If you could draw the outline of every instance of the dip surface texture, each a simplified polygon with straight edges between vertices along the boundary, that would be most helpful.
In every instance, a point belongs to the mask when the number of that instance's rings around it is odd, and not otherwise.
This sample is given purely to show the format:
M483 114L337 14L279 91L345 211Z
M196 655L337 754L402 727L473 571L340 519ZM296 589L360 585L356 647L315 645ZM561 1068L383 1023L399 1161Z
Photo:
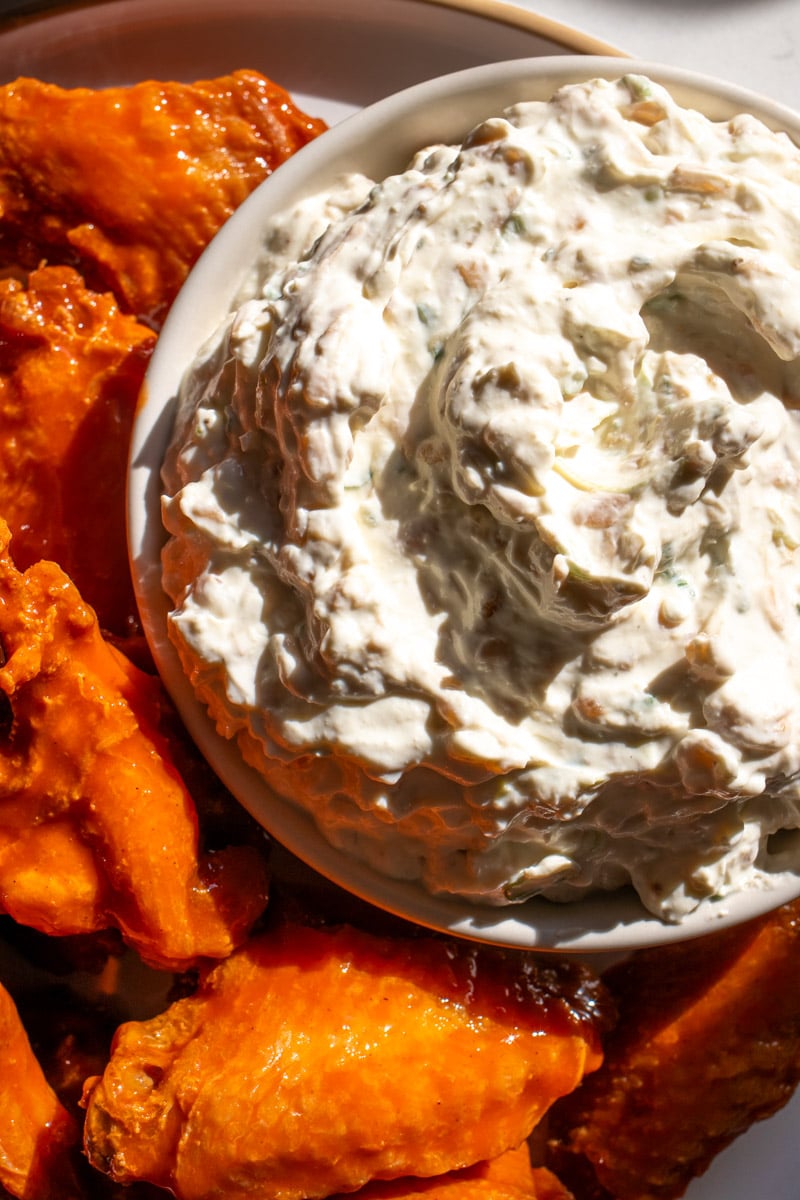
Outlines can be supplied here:
M421 880L430 891L504 905L538 894L562 901L631 883L650 912L677 921L704 899L763 884L774 871L800 871L800 833L800 793L800 486L800 155L790 140L744 114L721 124L679 107L659 85L634 76L565 87L548 102L525 103L475 127L461 147L429 146L403 172L380 183L348 177L337 194L312 198L265 233L261 268L239 307L187 377L164 474L164 584L173 604L169 630L198 695L275 791L308 809L330 842L392 876Z

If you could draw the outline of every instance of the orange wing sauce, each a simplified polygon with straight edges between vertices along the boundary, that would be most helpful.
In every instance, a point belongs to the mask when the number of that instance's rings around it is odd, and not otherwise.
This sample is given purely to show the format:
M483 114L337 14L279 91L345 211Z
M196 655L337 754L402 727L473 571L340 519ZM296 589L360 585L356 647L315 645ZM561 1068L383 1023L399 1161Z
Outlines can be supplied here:
M326 127L300 111L281 88L256 72L240 71L229 76L194 84L146 83L124 88L69 90L25 78L0 88L0 267L10 276L0 282L0 513L13 529L16 561L24 569L43 557L59 562L97 613L102 627L118 637L137 632L138 620L126 557L124 502L127 454L136 401L155 338L153 333L201 250L247 194L277 166ZM69 264L80 269L43 268L42 263ZM147 318L147 326L119 309Z
M73 1166L72 1153L79 1143L79 1128L49 1085L35 1056L13 1001L7 991L0 985L0 1164L0 1185L10 1194L23 1200L77 1200L82 1195Z
M261 854L249 847L232 847L207 856L199 854L196 810L158 729L163 698L160 685L102 639L95 616L57 565L43 561L20 574L8 554L8 528L0 521L0 637L6 658L0 676L6 718L0 748L0 906L22 923L51 934L72 934L115 926L148 964L181 970L199 957L227 955L245 936L266 903L266 873Z
M574 964L545 962L434 938L384 939L345 926L331 932L288 924L255 938L204 977L198 991L152 1020L120 1027L104 1076L87 1082L85 1144L90 1161L120 1183L143 1179L172 1189L178 1200L208 1200L212 1197L299 1200L352 1191L374 1179L439 1175L499 1156L522 1144L549 1105L600 1064L599 1034L605 1017L602 990L588 971Z
M65 89L24 77L0 89L0 258L30 270L43 261L76 265L94 290L113 292L123 309L158 325L196 258L220 226L253 189L283 161L325 129L325 123L300 111L284 90L255 71L242 70L225 77L191 84L151 82L109 89Z
M571 1194L546 1167L532 1167L527 1144L513 1150L509 1150L495 1159L439 1177L424 1179L418 1177L368 1185L355 1193L349 1193L350 1200L411 1200L415 1197L421 1197L425 1200L574 1200ZM341 1194L336 1200L346 1200Z
M772 1114L789 1100L800 1079L800 902L795 902L749 925L673 946L639 952L604 976L619 1008L619 1022L605 1043L606 1060L600 1071L550 1113L550 1165L586 1200L676 1200L727 1144L758 1120Z
M131 317L122 314L112 296L92 293L73 269L61 267L34 271L25 286L13 279L0 280L0 513L13 532L15 561L23 569L44 558L58 562L96 612L103 628L119 636L129 636L139 626L127 558L124 503L128 444L138 393L155 340L153 332Z

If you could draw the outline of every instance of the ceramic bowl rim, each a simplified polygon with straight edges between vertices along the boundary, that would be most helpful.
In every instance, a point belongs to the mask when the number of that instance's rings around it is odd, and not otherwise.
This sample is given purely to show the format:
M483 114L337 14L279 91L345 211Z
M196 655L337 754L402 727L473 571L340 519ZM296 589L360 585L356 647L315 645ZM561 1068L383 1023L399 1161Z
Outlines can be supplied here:
M193 692L165 629L169 602L161 587L160 554L164 538L160 504L160 470L181 377L200 346L220 323L252 259L253 238L272 214L302 194L321 189L343 171L358 169L379 177L401 167L423 145L462 136L475 122L522 98L547 98L561 83L639 73L665 85L679 102L718 120L746 110L800 142L800 117L791 110L739 86L692 71L640 59L571 54L516 60L471 68L407 88L345 119L298 153L256 189L225 224L198 261L168 314L149 366L134 427L128 473L128 535L130 563L144 631L161 677L193 739L227 787L277 841L332 882L379 907L432 929L502 945L563 951L618 952L695 937L752 918L800 895L800 875L776 876L774 887L745 891L721 901L707 902L677 925L666 924L646 911L632 890L597 894L561 905L537 898L520 905L497 908L432 895L416 883L389 878L329 845L306 812L271 792L262 778L244 763L236 746L219 735Z

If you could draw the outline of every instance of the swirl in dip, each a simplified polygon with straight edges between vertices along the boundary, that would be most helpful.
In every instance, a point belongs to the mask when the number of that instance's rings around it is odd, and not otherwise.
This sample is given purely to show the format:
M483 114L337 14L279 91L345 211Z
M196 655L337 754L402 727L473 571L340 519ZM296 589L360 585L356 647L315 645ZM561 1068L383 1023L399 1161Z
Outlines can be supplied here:
M428 146L404 172L380 182L348 177L336 193L310 199L266 232L260 271L239 306L186 378L164 476L164 585L171 599L170 633L199 698L273 789L309 811L330 842L390 875L421 880L430 891L501 905L540 895L562 901L631 883L650 912L677 921L704 899L763 884L773 870L800 871L800 753L800 365L800 152L747 114L718 124L680 106L641 75L564 87L548 102L524 103L473 128L461 146Z

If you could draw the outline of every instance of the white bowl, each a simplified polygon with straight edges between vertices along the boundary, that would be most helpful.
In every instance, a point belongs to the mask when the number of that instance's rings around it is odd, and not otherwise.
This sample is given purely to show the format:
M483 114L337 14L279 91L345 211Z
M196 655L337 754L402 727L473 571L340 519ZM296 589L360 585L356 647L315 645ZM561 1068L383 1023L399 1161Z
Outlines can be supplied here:
M459 142L472 125L522 99L546 99L562 84L598 77L615 78L624 73L640 73L666 85L678 102L719 120L745 110L800 140L800 117L781 106L729 84L651 62L587 56L520 60L475 68L418 85L368 107L306 147L253 193L214 239L178 296L162 331L148 374L135 427L130 459L128 511L130 558L144 628L162 678L193 738L232 793L280 843L332 881L376 905L428 927L506 945L587 952L615 952L697 936L753 917L800 895L800 876L776 874L773 885L704 904L678 924L666 924L646 911L632 890L599 894L563 905L539 899L508 907L481 907L432 896L419 885L388 878L330 846L304 811L276 796L242 760L236 745L219 736L195 696L167 635L168 600L162 589L160 556L164 538L160 509L160 469L172 426L176 396L183 376L203 342L219 326L252 263L254 248L271 216L308 193L325 187L344 171L361 171L377 179L404 167L415 150L434 141Z

